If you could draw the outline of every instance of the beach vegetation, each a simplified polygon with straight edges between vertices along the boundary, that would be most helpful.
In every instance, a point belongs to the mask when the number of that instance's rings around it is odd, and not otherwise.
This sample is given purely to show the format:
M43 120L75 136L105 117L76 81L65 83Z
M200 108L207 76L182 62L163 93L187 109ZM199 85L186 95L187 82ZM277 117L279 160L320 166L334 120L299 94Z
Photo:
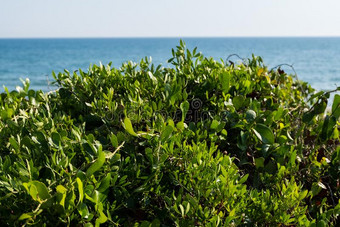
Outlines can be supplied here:
M173 50L167 66L155 65L147 57L137 63L127 62L117 69L111 65L91 65L88 70L66 71L53 74L57 90L48 93L29 89L29 80L24 80L22 86L13 91L5 90L0 96L0 221L1 226L142 226L333 226L339 224L340 206L340 95L335 94L330 101L331 92L340 91L339 87L332 91L317 91L308 84L285 72L283 67L268 68L261 57L255 56L241 61L221 60L206 57L195 49L189 51L183 41Z

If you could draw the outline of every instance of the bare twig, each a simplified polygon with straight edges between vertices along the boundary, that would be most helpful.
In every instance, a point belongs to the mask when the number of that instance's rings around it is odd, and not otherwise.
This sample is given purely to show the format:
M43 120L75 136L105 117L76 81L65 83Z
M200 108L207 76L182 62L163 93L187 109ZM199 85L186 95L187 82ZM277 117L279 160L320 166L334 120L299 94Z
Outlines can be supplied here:
M117 152L122 148L125 143L125 141L117 147L115 151L106 155L106 158L111 159L115 154Z
M336 205L334 199L333 193L331 189L331 188L328 183L325 183L327 186L330 192L332 201L334 206Z
M291 68L293 70L295 78L299 81L299 79L296 72L294 67L293 64L282 63L284 64L280 64L270 69L272 70L269 71L272 71L277 68L279 68L283 66L287 66ZM305 94L306 94L300 83L298 83L301 89L301 90L305 96Z
M246 59L241 57L237 54L232 54L228 56L226 60L227 61L231 62L230 61L230 58L235 56L236 57L240 59L240 61L241 59L244 64L246 63Z

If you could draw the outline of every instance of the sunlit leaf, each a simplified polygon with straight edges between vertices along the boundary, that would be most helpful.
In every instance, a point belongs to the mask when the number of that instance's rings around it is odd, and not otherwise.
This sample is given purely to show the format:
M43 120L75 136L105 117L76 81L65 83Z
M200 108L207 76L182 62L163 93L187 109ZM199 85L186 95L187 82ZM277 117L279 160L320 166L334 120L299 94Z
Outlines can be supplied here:
M274 135L271 129L265 125L261 124L256 124L255 128L253 130L255 134L263 143L267 143L272 144L274 143Z
M127 132L132 135L135 136L136 136L138 135L134 132L132 124L130 119L129 118L125 118L124 121L123 125Z
M88 168L86 172L86 176L88 176L88 177L92 175L102 167L105 161L105 153L103 151L99 151L97 160Z

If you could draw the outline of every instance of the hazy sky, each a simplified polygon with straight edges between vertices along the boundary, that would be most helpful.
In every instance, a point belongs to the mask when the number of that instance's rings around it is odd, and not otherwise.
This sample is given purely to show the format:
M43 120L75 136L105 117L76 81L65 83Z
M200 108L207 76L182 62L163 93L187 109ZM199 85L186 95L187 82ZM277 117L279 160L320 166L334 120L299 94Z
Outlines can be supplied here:
M129 37L184 37L189 36L193 37L230 36L340 36L340 0L204 0L123 0L119 1L115 0L0 0L0 37Z

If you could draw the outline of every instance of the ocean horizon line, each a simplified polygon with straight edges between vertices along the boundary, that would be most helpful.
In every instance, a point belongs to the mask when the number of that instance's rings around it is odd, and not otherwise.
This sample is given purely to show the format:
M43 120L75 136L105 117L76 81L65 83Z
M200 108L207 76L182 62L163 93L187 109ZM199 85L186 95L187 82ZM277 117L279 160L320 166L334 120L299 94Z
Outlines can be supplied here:
M102 37L96 36L90 37L78 37L74 36L76 37L0 37L0 40L12 39L67 39L258 39L256 38L263 39L261 38L267 39L265 38L272 39L285 39L285 38L289 39L291 38L296 39L303 38L301 39L311 38L309 39L318 38L340 38L340 36L111 36L113 37L106 36Z

